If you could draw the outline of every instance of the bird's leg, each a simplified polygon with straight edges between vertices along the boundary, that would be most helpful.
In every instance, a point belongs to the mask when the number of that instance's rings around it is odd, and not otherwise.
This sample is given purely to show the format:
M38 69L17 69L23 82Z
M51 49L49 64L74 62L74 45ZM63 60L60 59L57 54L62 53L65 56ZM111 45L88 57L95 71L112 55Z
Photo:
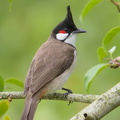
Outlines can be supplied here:
M61 89L67 91L66 95L67 93L67 95L73 93L71 90L66 88L63 88Z
M64 88L61 89L67 91L67 93L65 93L65 99L66 97L66 100L68 95L73 93L70 89ZM68 105L71 105L69 104L73 103L73 101L69 101Z

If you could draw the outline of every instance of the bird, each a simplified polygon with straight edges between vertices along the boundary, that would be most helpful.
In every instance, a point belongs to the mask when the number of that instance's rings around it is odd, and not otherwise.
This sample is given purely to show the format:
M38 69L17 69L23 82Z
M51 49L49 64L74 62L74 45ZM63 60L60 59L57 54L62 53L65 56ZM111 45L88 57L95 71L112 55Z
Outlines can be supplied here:
M62 89L68 92L68 94L73 92L71 90L63 87L63 86L70 76L75 66L76 62L77 55L77 51L75 46L76 38L78 33L85 33L86 31L82 29L78 29L75 24L73 20L72 14L71 12L70 5L68 5L67 8L67 13L65 19L56 26L52 31L49 38L48 39L38 50L33 58L32 62L28 71L25 82L24 91L24 95L26 96L24 108L22 115L21 120L32 120L34 119L34 115L38 105L40 99L46 94L54 92L54 91Z

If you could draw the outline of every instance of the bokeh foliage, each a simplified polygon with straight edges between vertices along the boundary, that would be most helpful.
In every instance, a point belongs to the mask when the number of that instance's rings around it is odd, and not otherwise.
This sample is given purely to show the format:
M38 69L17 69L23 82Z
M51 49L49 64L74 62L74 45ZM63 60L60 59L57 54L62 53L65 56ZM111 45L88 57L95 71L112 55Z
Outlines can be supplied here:
M66 12L66 6L70 4L75 22L79 28L84 28L88 32L78 36L77 44L78 58L76 67L65 87L70 88L75 93L82 93L86 94L83 77L85 73L93 66L99 63L97 56L97 49L102 45L104 37L110 30L120 25L119 15L116 8L110 1L106 0L99 0L99 4L96 5L86 14L80 23L80 13L90 1L91 0L66 0L68 1L60 0L62 1L51 0L18 0L0 0L0 76L1 74L0 81L2 81L0 84L0 89L2 92L4 84L4 91L23 91L22 84L24 81L26 74L32 59L35 53L41 44L46 41L50 34L52 29L62 20L64 19ZM38 119L47 120L66 120L70 118L86 106L86 104L74 103L69 106L67 106L68 103L60 101L47 101L43 100L39 105L35 116L35 120L40 120ZM119 69L114 70L107 68L99 74L96 78L91 85L89 93L94 94L100 94L104 92L109 89L119 81ZM12 120L16 120L20 119L20 118L24 104L24 100L13 100L9 105L9 109L6 108L7 112L4 114L3 118L7 120L10 118ZM108 50L115 45L117 49L114 53L113 57L119 56L120 47L119 32L112 40L107 47ZM103 118L103 120L110 120L112 119L119 120L119 114L120 108L118 108ZM107 62L107 60L103 58L103 62ZM19 79L19 83L14 82ZM19 86L14 84L14 83L19 84ZM98 1L96 0L92 0L91 1Z

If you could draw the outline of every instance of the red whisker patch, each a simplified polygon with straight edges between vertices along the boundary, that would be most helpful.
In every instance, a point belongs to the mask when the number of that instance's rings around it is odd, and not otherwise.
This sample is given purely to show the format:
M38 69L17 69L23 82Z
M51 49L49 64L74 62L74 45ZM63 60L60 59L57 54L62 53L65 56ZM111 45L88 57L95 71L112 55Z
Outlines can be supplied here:
M59 33L68 33L64 30L60 30Z

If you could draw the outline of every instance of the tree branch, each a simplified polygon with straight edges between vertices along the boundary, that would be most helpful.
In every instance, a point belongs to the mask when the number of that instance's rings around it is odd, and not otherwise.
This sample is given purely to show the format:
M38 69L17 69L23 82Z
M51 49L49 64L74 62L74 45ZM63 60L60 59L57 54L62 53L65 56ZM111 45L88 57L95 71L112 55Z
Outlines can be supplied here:
M87 103L91 103L100 96L98 95L90 95L76 94L69 94L67 97L67 99L64 93L50 93L52 94L47 94L41 99L52 100L58 100L69 101L78 102ZM1 101L3 99L8 99L9 101L10 97L12 99L24 99L25 97L23 94L23 92L0 92L0 97Z
M98 120L100 119L112 110L119 106L120 104L120 81L119 83L105 93L101 95L91 95L75 94L70 94L66 97L65 93L55 93L47 94L41 99L58 100L71 101L75 102L90 103L91 103L90 105L77 114L77 115L70 119L71 120ZM13 99L23 99L26 97L23 94L23 92L0 92L0 97L1 101L3 99L8 99L10 101Z
M71 120L99 120L108 113L112 110L119 106L120 104L120 83L118 83L118 84L113 87L113 88L109 90L105 93L103 94L99 97L92 103L87 107L77 114L77 115L70 119Z

